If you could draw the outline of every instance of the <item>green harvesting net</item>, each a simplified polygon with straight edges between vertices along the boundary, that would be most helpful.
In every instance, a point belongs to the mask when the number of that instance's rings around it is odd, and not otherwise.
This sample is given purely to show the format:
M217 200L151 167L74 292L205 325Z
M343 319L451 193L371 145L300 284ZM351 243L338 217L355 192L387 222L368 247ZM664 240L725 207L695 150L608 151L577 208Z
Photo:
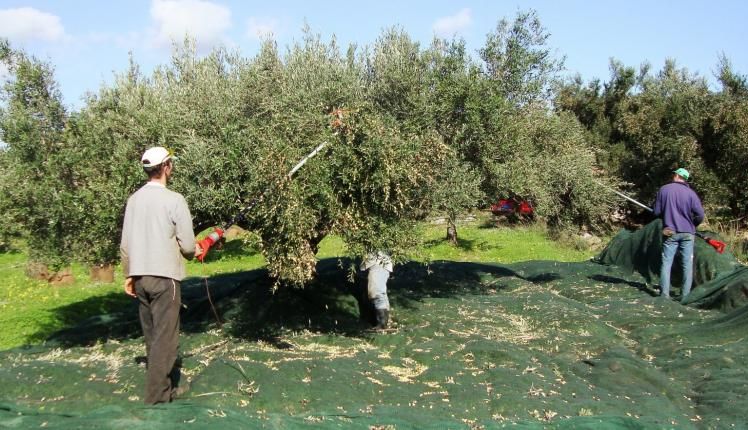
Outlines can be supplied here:
M45 344L0 352L0 428L276 428L329 427L374 429L515 428L635 429L642 428L744 428L748 420L748 341L748 307L744 307L747 271L728 255L719 255L703 243L697 246L697 284L689 307L656 297L656 269L659 263L659 226L654 223L637 232L622 232L595 261L576 263L537 261L509 265L439 262L426 266L414 263L397 267L389 286L395 327L388 333L370 333L358 319L357 299L363 285L346 280L346 262L333 259L318 262L318 279L304 290L285 289L273 294L263 270L210 278L211 293L224 325L219 329L199 278L183 284L185 309L181 342L182 374L192 382L189 393L175 403L154 407L142 406L144 348L134 306L123 308L121 313L100 316L57 334Z

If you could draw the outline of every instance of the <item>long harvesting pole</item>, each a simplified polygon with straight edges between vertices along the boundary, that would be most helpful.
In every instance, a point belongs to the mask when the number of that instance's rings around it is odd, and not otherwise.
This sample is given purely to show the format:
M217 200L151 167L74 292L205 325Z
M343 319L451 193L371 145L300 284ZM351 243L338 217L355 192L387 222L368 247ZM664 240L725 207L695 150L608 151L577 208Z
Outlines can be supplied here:
M265 188L260 194L255 197L238 213L233 217L231 221L224 223L221 227L224 231L239 221L252 209L263 200L265 196L277 186L276 182ZM312 158L318 154L328 143L327 142L323 142L303 158L287 173L286 178L290 180L297 171Z
M277 187L277 183L272 183L261 192L257 195L245 206L229 221L216 228L206 237L198 243L203 252L197 258L202 262L207 254L209 249L219 240L223 237L224 232L230 227L244 218L246 214L254 208L258 204L263 201L265 196ZM296 172L308 162L312 158L318 154L329 142L323 142L298 162L286 175L286 179L290 180Z
M597 183L604 188L605 188L619 196L639 206L644 209L648 210L650 212L654 212L653 209L638 201L630 197L625 194L618 191L607 186L601 182L597 181L594 181Z

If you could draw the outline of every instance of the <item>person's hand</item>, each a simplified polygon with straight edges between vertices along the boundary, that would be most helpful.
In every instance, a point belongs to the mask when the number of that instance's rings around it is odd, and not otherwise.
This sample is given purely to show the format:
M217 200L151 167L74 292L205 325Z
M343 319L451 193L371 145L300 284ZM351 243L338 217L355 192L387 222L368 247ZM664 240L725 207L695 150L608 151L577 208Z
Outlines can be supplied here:
M195 245L195 258L200 259L203 253L203 250L197 242Z
M132 277L127 277L125 280L124 285L124 289L126 294L132 297L137 297L136 292L135 294L134 282Z

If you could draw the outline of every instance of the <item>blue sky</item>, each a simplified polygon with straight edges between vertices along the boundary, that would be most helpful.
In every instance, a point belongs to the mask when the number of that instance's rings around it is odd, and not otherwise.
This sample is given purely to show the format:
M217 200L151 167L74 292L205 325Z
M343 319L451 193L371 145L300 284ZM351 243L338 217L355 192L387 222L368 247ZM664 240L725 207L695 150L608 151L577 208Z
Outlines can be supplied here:
M258 50L261 36L271 32L281 48L298 39L305 21L326 40L334 33L343 47L354 41L360 46L372 43L384 28L399 24L415 39L427 45L434 35L463 37L473 56L502 17L512 19L519 10L535 9L551 36L548 44L561 56L565 55L568 74L580 73L586 81L594 77L608 79L609 58L613 57L632 67L648 61L659 71L666 58L675 58L677 64L714 81L713 76L720 53L725 53L739 73L748 74L748 50L744 45L748 39L748 2L719 0L705 1L624 0L612 1L553 0L393 1L286 1L166 0L92 1L0 0L0 37L10 38L11 44L53 64L66 105L79 109L83 94L113 80L113 73L126 70L129 50L144 71L149 72L155 65L168 62L170 39L191 32L204 52L219 43L239 50L246 56L253 56ZM0 64L0 76L8 73Z

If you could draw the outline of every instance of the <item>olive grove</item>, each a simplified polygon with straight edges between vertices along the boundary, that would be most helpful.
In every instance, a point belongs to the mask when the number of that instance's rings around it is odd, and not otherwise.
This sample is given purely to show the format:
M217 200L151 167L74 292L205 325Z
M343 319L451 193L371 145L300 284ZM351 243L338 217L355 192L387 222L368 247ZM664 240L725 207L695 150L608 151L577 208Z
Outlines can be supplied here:
M7 147L2 150L3 180L3 235L22 235L31 250L31 259L58 268L74 261L95 265L117 262L121 220L127 197L145 181L138 158L148 146L163 145L177 153L172 187L188 199L196 232L229 220L249 201L271 186L263 201L237 224L256 233L271 275L283 283L301 285L314 275L318 245L327 234L339 234L353 257L375 249L387 249L400 261L418 244L417 222L434 213L446 213L453 220L460 211L481 207L503 195L516 195L533 202L537 215L555 229L603 228L613 200L596 189L593 180L616 181L597 172L595 152L576 116L551 110L551 89L563 64L545 46L548 35L534 13L519 13L513 21L501 20L476 59L467 54L463 40L436 39L424 48L400 28L385 29L371 46L341 48L335 39L325 41L306 28L303 38L282 50L269 39L252 59L220 47L201 57L190 40L175 45L170 61L145 75L132 58L128 69L117 74L114 82L88 94L80 111L68 111L62 104L51 66L3 43L1 53L12 75L3 85L0 130ZM285 174L298 160L323 141L329 145L289 182Z
M746 77L734 71L726 58L720 57L716 73L720 87L717 91L712 90L704 77L677 66L675 60L668 60L660 71L654 72L647 62L637 70L612 59L610 66L611 75L607 83L594 80L586 83L579 77L569 80L559 87L554 101L557 111L573 113L586 130L586 138L593 146L599 166L611 175L622 179L629 193L646 202L652 202L659 186L668 181L676 167L686 167L693 175L692 185L703 199L712 215L744 220L748 212L746 193L748 156L746 140L748 103Z

